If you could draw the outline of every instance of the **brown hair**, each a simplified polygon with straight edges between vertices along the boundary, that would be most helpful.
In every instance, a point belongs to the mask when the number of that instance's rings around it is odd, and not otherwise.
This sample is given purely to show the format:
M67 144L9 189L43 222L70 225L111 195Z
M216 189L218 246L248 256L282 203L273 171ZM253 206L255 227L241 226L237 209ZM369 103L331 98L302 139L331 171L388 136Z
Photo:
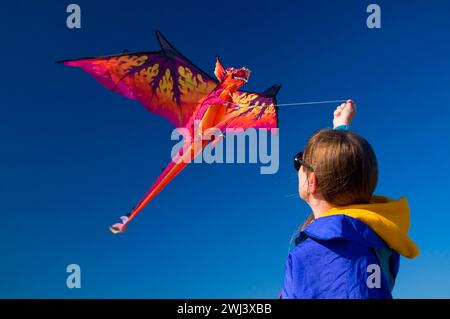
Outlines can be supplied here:
M369 203L375 189L378 177L378 168L375 154L370 144L364 138L353 132L340 130L324 129L315 133L309 140L303 154L303 160L311 166L316 176L318 189L325 201L335 206L345 206L355 204L364 204ZM309 216L302 228L303 230L314 218L314 216ZM305 167L308 179L312 170Z

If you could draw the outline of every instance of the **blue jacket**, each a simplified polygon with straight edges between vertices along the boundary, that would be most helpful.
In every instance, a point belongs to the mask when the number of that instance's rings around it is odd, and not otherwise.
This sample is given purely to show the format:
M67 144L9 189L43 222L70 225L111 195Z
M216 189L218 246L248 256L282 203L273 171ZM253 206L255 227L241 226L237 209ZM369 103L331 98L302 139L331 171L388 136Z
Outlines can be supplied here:
M296 299L325 298L329 299L392 298L391 294L399 268L399 253L409 258L414 258L418 253L418 249L406 234L409 228L409 208L405 199L395 201L382 197L374 197L375 203L333 209L326 215L316 219L300 233L296 240L296 245L289 253L286 260L284 282L280 297L284 299Z

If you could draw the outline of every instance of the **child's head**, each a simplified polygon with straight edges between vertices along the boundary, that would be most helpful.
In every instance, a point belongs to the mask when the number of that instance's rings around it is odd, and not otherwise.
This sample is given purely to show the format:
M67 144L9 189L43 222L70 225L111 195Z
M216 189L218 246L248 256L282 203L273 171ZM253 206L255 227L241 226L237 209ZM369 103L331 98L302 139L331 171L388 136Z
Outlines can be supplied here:
M376 156L370 144L362 137L350 131L325 129L317 132L310 138L304 151L302 160L305 164L299 168L299 196L311 205L311 201L319 199L333 206L369 203L377 183L378 173Z

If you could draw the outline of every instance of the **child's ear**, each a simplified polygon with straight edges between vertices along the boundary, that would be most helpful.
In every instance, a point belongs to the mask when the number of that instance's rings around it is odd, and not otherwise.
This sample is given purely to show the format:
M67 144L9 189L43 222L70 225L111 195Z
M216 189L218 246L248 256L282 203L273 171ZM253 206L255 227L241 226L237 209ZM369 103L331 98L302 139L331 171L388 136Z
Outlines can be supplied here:
M219 81L219 82L223 82L224 78L225 78L226 72L218 57L217 56L216 61L215 69L214 73L216 77Z

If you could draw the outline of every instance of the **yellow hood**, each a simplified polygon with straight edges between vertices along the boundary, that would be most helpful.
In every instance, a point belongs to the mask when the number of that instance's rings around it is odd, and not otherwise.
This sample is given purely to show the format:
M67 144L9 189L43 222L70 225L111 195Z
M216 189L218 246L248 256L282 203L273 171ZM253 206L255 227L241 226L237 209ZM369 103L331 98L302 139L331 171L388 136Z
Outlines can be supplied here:
M415 243L407 236L410 226L410 210L406 198L401 198L397 200L393 200L382 196L373 196L370 204L354 205L333 208L327 211L322 217L336 215L346 215L362 221L366 224L382 238L389 247L407 258L415 258L419 253L419 249Z

